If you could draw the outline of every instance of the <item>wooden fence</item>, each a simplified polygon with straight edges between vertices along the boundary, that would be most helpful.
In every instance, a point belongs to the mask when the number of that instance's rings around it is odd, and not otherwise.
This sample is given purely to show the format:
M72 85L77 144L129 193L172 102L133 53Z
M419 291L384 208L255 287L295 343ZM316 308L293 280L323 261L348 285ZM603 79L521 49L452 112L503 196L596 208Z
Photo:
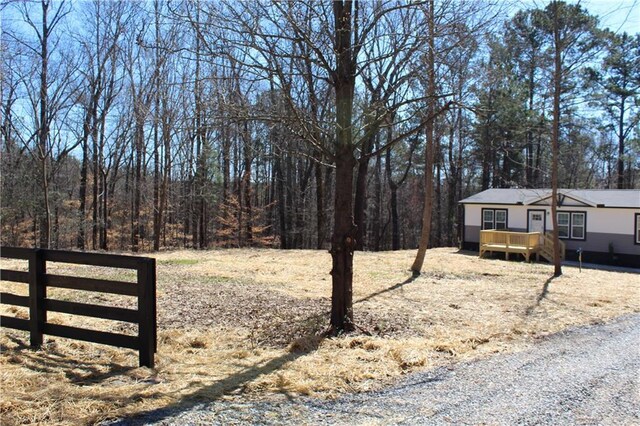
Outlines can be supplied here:
M0 247L0 257L4 258L28 260L28 272L9 270L0 270L1 280L28 284L28 296L22 296L0 291L0 303L29 308L29 320L6 316L0 316L1 327L30 331L30 343L32 347L39 347L43 342L43 334L139 350L139 365L154 368L154 357L157 347L156 272L155 259L142 257L39 249ZM137 270L137 283L49 274L46 272L47 262L57 262ZM54 287L137 297L137 310L107 306L50 299L47 295L47 287ZM134 336L49 323L47 321L47 312L57 312L138 324L138 336Z

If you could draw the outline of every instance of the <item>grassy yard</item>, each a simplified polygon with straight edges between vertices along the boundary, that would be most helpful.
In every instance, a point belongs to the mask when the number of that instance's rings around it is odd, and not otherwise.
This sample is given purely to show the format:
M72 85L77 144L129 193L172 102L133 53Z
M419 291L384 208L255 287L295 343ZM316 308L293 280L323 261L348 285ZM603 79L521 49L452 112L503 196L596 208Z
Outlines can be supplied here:
M330 255L325 251L244 250L165 252L157 255L159 340L156 369L137 368L137 352L57 338L46 338L42 350L30 351L26 333L3 329L0 339L0 423L4 425L31 423L64 424L87 424L125 414L139 413L163 406L242 393L252 398L271 393L331 397L346 392L359 392L383 386L406 373L524 348L540 337L575 325L597 323L627 313L640 312L640 278L635 274L564 268L564 276L551 280L551 265L477 259L477 255L450 249L429 249L423 275L412 280L409 270L415 251L355 254L354 304L358 333L328 340L320 337L327 324L330 305ZM127 280L134 278L111 269L50 264L50 272ZM130 325L52 314L49 321L135 334ZM94 295L90 302L132 306L132 299ZM79 296L75 291L52 289L49 297L76 301ZM2 305L3 314L26 317L26 311ZM20 293L21 286L3 281L1 290ZM24 263L4 261L1 267L9 269L25 268Z

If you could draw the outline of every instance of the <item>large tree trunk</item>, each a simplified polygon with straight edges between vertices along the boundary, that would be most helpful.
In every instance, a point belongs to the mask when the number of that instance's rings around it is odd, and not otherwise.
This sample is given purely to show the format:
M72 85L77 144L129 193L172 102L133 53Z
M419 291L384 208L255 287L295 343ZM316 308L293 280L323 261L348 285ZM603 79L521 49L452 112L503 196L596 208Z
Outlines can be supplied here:
M557 218L558 190L558 167L559 145L560 111L561 80L562 78L562 65L561 61L562 47L560 37L558 10L558 4L555 0L553 4L554 8L553 27L555 49L554 54L554 70L553 81L554 85L553 102L552 152L552 168L551 172L552 188L552 199L551 210L553 229L553 234L554 276L558 277L562 274L560 252L558 222Z
M355 247L355 234L356 228L353 222L352 205L353 187L352 189L353 171L356 161L351 151L341 151L336 161L336 171L334 228L331 251L332 259L332 300L331 323L334 332L345 331L352 331L354 328L352 302L353 265L353 255Z
M333 81L335 91L336 113L335 186L334 227L331 250L333 267L331 272L332 278L332 299L331 322L333 332L350 331L354 329L352 301L353 261L353 252L355 245L355 225L353 221L353 170L356 163L353 151L352 117L355 82L355 56L351 45L352 29L352 13L353 3L349 1L334 1L333 6L335 29L335 37L336 69Z

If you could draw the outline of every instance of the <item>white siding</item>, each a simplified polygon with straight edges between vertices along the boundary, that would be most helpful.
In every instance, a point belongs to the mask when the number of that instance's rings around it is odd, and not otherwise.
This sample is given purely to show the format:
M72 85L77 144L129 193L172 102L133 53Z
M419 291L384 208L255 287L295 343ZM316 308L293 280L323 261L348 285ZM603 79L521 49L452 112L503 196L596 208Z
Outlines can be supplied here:
M481 227L481 215L482 209L488 208L491 209L503 209L507 210L507 227L510 229L526 229L527 225L526 220L527 213L526 212L527 208L523 206L503 205L490 205L468 204L465 207L465 226L476 226Z
M634 243L635 214L640 213L640 209L623 208L599 208L579 206L563 206L558 209L559 212L586 212L586 239L563 239L568 250L575 250L580 247L588 251L608 253L612 248L617 253L622 253L640 255L640 246ZM527 231L527 210L544 210L546 231L551 231L553 227L549 206L535 205L524 206L514 205L466 204L465 209L465 241L478 243L479 239L479 231L481 227L481 214L483 208L504 209L508 210L508 221L507 226L509 230L518 231Z
M634 231L634 217L635 213L640 213L640 209L623 209L591 208L589 209L581 209L587 212L587 232L593 232L615 234L632 235Z
M467 226L481 226L481 206L474 204L467 204L464 211L465 213L464 224Z
M574 206L559 207L558 211L575 211L586 212L587 216L586 222L587 232L592 232L612 234L633 235L634 229L634 218L636 213L640 213L640 209L626 209L598 208ZM522 206L504 205L491 205L467 204L465 207L465 226L481 226L481 212L483 208L500 209L504 209L508 210L508 229L527 229L527 210L545 210L546 214L546 226L547 230L553 230L550 207L537 205Z

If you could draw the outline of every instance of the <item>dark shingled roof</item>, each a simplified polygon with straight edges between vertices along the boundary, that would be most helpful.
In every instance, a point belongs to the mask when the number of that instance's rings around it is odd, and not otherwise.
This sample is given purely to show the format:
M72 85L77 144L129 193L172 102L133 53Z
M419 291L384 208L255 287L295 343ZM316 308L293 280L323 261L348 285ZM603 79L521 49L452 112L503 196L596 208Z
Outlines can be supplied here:
M588 190L566 189L558 189L559 193L571 198L575 199L594 206L618 208L640 208L640 190L626 190L610 189ZM551 189L542 189L496 188L486 190L460 201L463 204L522 204L527 205L551 196Z

